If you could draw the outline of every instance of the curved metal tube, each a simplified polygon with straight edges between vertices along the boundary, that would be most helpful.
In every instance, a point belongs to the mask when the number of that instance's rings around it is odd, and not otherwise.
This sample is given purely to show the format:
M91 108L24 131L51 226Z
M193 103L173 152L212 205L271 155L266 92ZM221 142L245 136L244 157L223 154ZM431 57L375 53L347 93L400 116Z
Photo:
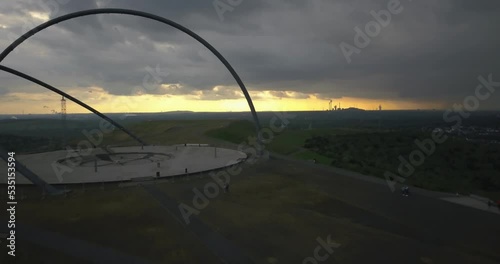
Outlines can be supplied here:
M250 96L245 86L239 76L229 63L217 50L201 37L192 31L177 23L159 16L144 12L126 9L104 8L102 9L93 9L76 12L61 16L50 20L36 27L22 35L5 49L0 55L0 62L2 62L8 54L23 42L40 31L58 23L75 18L80 17L99 14L124 14L148 18L171 26L187 34L197 40L212 52L224 65L227 68L238 84L244 95L251 110L255 125L257 134L258 144L261 141L259 136L260 128L259 120Z
M16 159L15 162L15 169L19 172L34 184L45 190L48 194L55 195L64 194L65 192L64 191L52 186L46 182L20 162ZM8 158L9 158L7 150L0 146L0 158L4 160L7 164L9 163Z
M13 74L30 81L46 88L74 102L109 122L118 128L126 133L141 144L144 145L148 145L144 141L139 138L119 124L100 112L68 94L54 87L35 78L26 74L22 73L18 71L2 65L0 65L0 70Z
M52 19L38 26L22 35L7 47L0 55L0 63L18 46L26 40L40 31L58 23L75 18L91 15L102 14L125 14L147 18L167 24L187 34L197 40L212 52L224 65L235 79L243 93L251 110L257 133L258 144L261 144L260 134L260 123L251 98L245 86L239 76L229 63L217 50L201 37L192 31L168 19L148 13L139 11L123 9L104 8L106 9L94 9L76 12ZM145 142L108 117L77 99L50 85L28 75L7 67L0 65L0 69L35 83L63 96L85 108L114 125L143 145L147 145ZM31 181L52 193L59 193L59 191L39 178L38 176L23 166L19 166ZM1 159L6 159L1 154Z

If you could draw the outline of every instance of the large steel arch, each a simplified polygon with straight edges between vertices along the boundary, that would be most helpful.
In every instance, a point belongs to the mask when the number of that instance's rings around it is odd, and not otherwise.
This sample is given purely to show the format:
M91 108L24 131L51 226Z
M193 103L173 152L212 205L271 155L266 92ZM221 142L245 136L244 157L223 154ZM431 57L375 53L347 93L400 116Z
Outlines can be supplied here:
M34 184L38 186L43 189L43 190L49 194L54 195L64 194L66 191L56 188L46 182L33 172L24 165L17 160L15 160L15 169L19 172ZM0 158L4 160L7 164L9 163L8 158L9 158L8 153L8 151L1 146L0 147Z
M0 70L7 72L25 79L37 84L63 96L85 108L107 121L126 133L134 139L143 145L147 145L146 143L129 131L122 126L103 114L91 107L77 99L66 93L56 88L33 77L10 68L2 65L0 65ZM16 169L24 175L27 179L44 190L48 193L52 195L58 195L63 194L68 191L58 189L49 184L19 161L16 160ZM0 158L4 160L8 163L7 151L0 145Z
M0 66L0 70L13 74L37 84L63 96L68 99L74 102L95 114L109 122L118 128L126 133L141 144L144 145L148 145L144 141L107 116L101 113L95 109L72 96L44 82L26 74L20 72L11 68L1 65Z
M259 145L261 141L259 133L260 131L260 123L251 98L245 86L237 73L225 58L211 45L205 40L194 32L179 24L170 20L150 13L133 10L125 9L103 8L105 9L93 9L76 12L52 19L34 28L18 38L5 49L0 55L0 63L4 60L7 55L27 39L46 28L64 21L79 17L100 14L125 14L147 18L169 25L187 34L202 44L212 52L224 65L229 71L238 84L244 95L251 110L254 121L257 134L257 138Z

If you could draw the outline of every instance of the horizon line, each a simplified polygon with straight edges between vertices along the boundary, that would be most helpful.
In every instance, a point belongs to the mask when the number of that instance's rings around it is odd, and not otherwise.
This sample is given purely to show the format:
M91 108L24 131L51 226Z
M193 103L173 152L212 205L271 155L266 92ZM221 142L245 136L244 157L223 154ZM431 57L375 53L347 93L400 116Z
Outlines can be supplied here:
M364 109L351 107L338 110L302 110L278 111L268 110L258 111L258 113L284 112L337 112L357 110L361 111L372 112L380 112L403 111L444 111L449 109L443 109L384 109L386 110ZM175 111L171 111L149 112L101 112L104 114L156 114L179 113L251 113L251 110L245 111L200 111L180 110ZM11 115L17 115L21 116L30 115L51 115L56 116L61 114L59 113L0 113L0 116ZM484 110L478 110L474 112L493 112L500 111L500 109L486 109ZM76 115L89 114L94 115L93 113L85 112L79 112L75 113L68 113L65 115Z

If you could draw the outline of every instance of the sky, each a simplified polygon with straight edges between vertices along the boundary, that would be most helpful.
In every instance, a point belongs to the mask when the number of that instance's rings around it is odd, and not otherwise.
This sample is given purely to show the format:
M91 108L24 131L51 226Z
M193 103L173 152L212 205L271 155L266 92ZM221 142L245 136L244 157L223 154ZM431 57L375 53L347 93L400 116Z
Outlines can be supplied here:
M19 0L0 2L0 50L4 49L20 35L52 18L78 11L96 8L122 8L143 11L167 18L188 28L206 40L226 58L244 82L258 111L326 110L329 104L373 110L381 105L384 110L409 109L448 109L474 95L482 77L500 83L500 2L496 0L471 1L467 0L257 0L174 1L160 0ZM186 34L162 23L128 15L102 14L65 21L40 32L17 47L1 64L33 76L70 94L102 112L225 111L248 111L249 107L239 86L224 65L204 46ZM0 114L51 113L60 111L60 96L9 73L0 72ZM491 91L490 97L478 101L479 110L500 110L500 92ZM67 113L84 113L88 111L73 103L67 102Z

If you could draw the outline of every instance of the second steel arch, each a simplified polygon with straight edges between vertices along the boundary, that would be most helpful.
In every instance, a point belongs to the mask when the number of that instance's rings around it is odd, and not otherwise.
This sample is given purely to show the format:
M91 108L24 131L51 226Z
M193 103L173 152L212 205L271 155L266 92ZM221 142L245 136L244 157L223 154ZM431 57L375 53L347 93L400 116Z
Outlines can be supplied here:
M192 31L181 25L168 19L150 13L139 11L126 9L104 8L102 9L93 9L75 12L52 19L40 25L25 33L8 46L0 55L0 63L18 46L26 40L37 33L51 26L70 19L92 15L103 14L123 14L147 18L169 25L187 34L195 39L207 48L221 61L231 74L238 84L246 99L252 114L257 134L257 138L260 142L259 130L260 132L260 124L254 105L248 92L240 77L229 63L214 47L201 37Z

